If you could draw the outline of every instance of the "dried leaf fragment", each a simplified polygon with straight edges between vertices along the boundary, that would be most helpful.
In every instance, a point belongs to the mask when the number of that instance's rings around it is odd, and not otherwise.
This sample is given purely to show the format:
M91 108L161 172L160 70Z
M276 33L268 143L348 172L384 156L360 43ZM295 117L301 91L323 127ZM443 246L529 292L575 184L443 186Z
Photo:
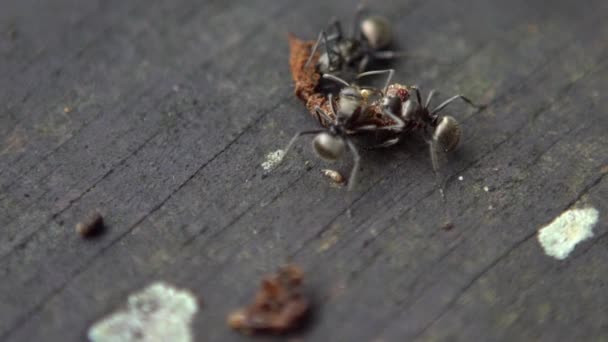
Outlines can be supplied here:
M303 273L299 267L289 265L281 268L276 274L264 278L252 304L229 314L227 321L230 327L245 333L285 333L299 327L309 311L309 301L302 292Z

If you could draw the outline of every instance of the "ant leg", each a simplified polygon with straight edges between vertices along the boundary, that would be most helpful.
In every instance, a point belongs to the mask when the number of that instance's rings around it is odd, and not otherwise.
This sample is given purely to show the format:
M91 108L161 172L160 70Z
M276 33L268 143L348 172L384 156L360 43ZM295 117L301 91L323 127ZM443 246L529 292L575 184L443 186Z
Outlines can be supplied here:
M360 166L360 155L357 148L354 144L350 139L345 139L348 146L353 156L353 167L351 171L351 173L348 180L348 190L351 191L353 190L356 179L357 173Z
M378 149L385 148L392 146L399 142L400 138L399 137L397 138L389 139L382 143L369 147L365 148L368 150Z
M403 130L405 126L405 122L400 118L387 110L384 110L383 113L385 115L395 122L395 124L387 126L381 127L378 129L387 130L392 130L401 131Z
M321 42L322 40L324 42L326 53L329 54L330 49L333 53L333 50L329 48L329 46L328 42L336 39L340 37L341 33L338 33L338 35L333 35L329 37L327 37L327 35L325 31L321 31L319 34L317 39L303 68L307 68L312 60L313 57L316 53L318 49Z
M470 105L475 108L480 109L484 108L484 106L479 105L474 102L466 97L462 95L455 95L442 103L438 106L429 114L434 115L435 115L445 108L448 105L452 102L458 99L460 99L464 101Z
M435 89L432 89L429 94L425 103L424 108L428 108L428 107L430 104L433 97L437 92Z
M302 131L295 134L284 149L283 154L280 160L275 167L275 168L282 163L288 153L291 149L294 144L297 140L297 139L303 135L317 134L325 131L323 130L311 130L309 131Z
M376 59L386 60L387 59L392 59L400 57L410 57L409 55L402 52L388 51L374 51L370 54Z
M384 50L380 51L373 51L369 52L374 59L383 60L387 60L399 58L418 59L424 59L422 60L433 62L437 64L449 64L449 61L438 59L431 55L425 54L412 53L408 53L401 51L397 51Z
M312 60L313 57L316 53L319 45L322 39L323 30L319 34L317 39L310 53L309 57L306 62L304 66L304 69L306 69L309 65Z
M340 83L345 86L349 88L350 84L341 78L337 76L330 74L323 74L322 77L326 79L327 79Z
M335 110L335 106L333 102L333 96L331 93L328 95L331 106L332 111L334 116L334 118L327 114L323 109L318 106L316 106L314 110L317 115L318 120L321 122L321 116L329 123L335 123L337 119L337 115Z
M358 66L358 72L360 73L364 72L367 67L368 63L369 65L369 59L370 61L369 55L365 54L361 59Z
M394 74L394 69L387 69L385 70L380 70L364 72L359 74L356 78L358 79L362 77L374 75L376 75L388 73L383 90L385 94L386 92Z
M351 29L351 37L353 40L357 40L358 36L360 33L359 28L360 30L360 24L363 11L365 11L366 7L366 4L364 0L357 5L357 6L354 18Z
M412 86L410 88L414 90L416 94L417 101L419 105L422 105L422 100L421 96L420 91L417 85Z
M315 107L315 113L320 124L323 125L323 121L326 121L328 126L334 121L328 114L319 107L317 107L319 106Z
M439 155L437 149L438 149L436 141L432 139L428 142L429 144L430 153L435 179L436 185L439 189L439 191L443 208L443 220L449 224L451 223L451 216L447 205L447 201L445 193L446 183L447 181L441 173L439 162Z
M439 157L437 151L437 147L438 149L436 142L432 139L431 138L428 142L429 146L429 149L432 165L433 170L437 175L439 171Z
M340 39L343 37L343 33L341 23L336 17L332 17L328 26L328 28L332 27L332 25L335 29L336 33L336 38Z
M335 119L337 122L337 113L338 113L333 100L333 95L334 94L330 93L328 95L328 100L330 104L330 107L332 111L332 113L336 119Z

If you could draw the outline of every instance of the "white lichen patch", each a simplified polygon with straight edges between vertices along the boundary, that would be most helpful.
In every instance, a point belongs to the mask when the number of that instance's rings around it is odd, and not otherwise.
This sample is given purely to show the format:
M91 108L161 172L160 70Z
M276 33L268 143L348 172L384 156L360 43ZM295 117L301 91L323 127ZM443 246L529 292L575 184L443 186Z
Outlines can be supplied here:
M273 152L271 152L266 155L266 159L261 165L264 170L270 170L272 169L280 163L284 155L284 151L280 149Z
M94 342L128 342L132 341L159 342L164 341L187 342L193 341L190 325L193 315L199 310L196 298L187 291L180 290L161 282L157 282L140 291L129 296L126 310L114 313L93 325L88 332L89 339Z
M546 254L560 260L565 259L574 249L577 244L593 236L593 228L597 222L599 215L598 211L593 208L586 208L582 209L572 209L564 212L549 224L539 230L538 235L538 239Z

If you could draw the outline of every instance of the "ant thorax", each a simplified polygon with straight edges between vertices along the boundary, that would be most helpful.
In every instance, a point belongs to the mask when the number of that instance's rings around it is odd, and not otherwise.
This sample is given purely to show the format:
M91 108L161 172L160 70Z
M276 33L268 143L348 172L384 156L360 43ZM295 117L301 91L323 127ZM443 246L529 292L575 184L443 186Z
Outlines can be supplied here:
M361 42L350 39L344 38L339 41L331 48L331 52L321 54L317 63L317 71L322 74L339 72L341 73L347 70L355 70L358 62L362 59Z
M345 59L346 64L349 64L355 61L361 57L360 51L360 42L350 39L345 39L336 45L338 50L339 50L339 54Z

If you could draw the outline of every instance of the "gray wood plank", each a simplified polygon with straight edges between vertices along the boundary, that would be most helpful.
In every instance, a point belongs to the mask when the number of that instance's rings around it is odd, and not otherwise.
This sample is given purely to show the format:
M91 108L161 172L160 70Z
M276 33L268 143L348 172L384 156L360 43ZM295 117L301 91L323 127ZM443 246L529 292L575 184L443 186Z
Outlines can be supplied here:
M606 4L595 0L584 6L557 0L549 9L543 1L382 1L372 7L394 21L400 47L419 54L432 53L447 64L410 58L397 63L397 81L441 90L443 96L461 92L491 105L480 113L455 105L451 112L464 124L464 143L447 165L449 209L456 226L448 232L441 229L441 204L424 143L414 138L389 150L365 152L360 184L353 193L332 187L317 171L323 167L303 141L280 169L267 177L260 166L265 154L282 147L295 131L316 126L292 94L285 32L311 38L335 13L347 20L355 2L198 2L183 0L174 2L72 3L19 5L16 0L1 17L3 26L29 27L31 41L15 44L0 74L2 88L15 87L1 96L5 110L0 116L0 222L4 228L0 243L0 336L6 341L82 340L90 324L122 305L128 294L159 278L192 290L204 303L193 324L197 338L206 341L246 340L224 326L225 315L251 298L260 276L291 259L304 267L316 299L314 323L300 335L310 341L493 340L598 340L606 337L605 256L606 166L608 162L605 112L608 66ZM565 262L546 257L536 240L536 230L572 205L592 204L601 214L594 238L582 244ZM109 231L97 241L83 242L73 231L74 224L93 206L105 212ZM35 16L36 9L60 16ZM349 162L337 165L348 171Z

